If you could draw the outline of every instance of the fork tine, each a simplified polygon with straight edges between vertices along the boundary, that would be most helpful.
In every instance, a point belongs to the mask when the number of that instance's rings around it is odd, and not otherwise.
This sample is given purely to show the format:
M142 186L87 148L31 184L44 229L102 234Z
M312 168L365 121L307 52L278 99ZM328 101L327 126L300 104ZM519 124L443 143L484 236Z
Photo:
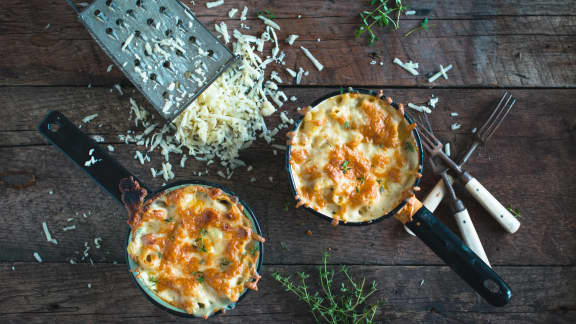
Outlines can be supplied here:
M499 117L497 121L494 123L492 128L489 133L485 136L484 141L485 141L491 138L491 137L499 127L502 123L516 102L516 99L513 99L509 106L504 111Z
M488 118L480 128L477 133L480 137L481 135L479 134L483 134L487 128L491 120L492 120L499 110L501 106L508 94L508 91L505 91L504 95L501 98L496 106L492 111L489 117Z
M423 112L424 118L424 122L426 123L426 127L433 135L432 128L429 117L428 118L428 114L424 113Z
M424 127L420 129L423 131L421 132L425 133L426 137L428 137L428 139L434 143L433 146L442 145L441 141L437 138L434 135L430 130L425 127Z

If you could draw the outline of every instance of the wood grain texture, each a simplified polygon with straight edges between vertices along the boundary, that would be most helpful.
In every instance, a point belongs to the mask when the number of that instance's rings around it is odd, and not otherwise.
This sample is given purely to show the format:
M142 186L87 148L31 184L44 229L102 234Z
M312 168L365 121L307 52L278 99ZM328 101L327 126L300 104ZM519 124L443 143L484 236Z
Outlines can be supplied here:
M287 55L286 66L275 66L286 84L295 84L295 80L284 71L285 67L296 68L300 66L312 72L301 84L329 86L338 85L445 87L470 86L493 87L564 87L576 85L576 75L572 62L576 61L576 17L561 11L568 4L548 5L548 10L536 10L529 16L517 17L518 12L513 6L479 1L463 6L453 4L453 11L446 11L450 3L424 1L414 4L414 8L428 8L426 16L430 16L430 30L407 37L402 36L418 24L422 17L407 17L398 31L385 30L378 33L382 39L372 47L367 46L366 41L354 39L354 31L360 22L357 16L365 4L354 2L330 1L308 1L302 9L303 19L298 19L293 7L280 1L248 1L251 10L248 23L254 30L242 31L250 34L263 32L262 24L255 16L255 9L272 8L279 16L278 23L284 27L277 35L282 41L290 34L301 35L294 47L282 46ZM0 34L0 43L12 45L0 48L0 71L3 75L0 85L109 85L127 82L119 70L106 71L111 62L99 48L63 1L48 2L39 0L27 2L9 0L0 5L5 23L4 32ZM194 9L202 21L212 28L215 22L224 21L232 28L239 28L240 19L229 19L225 13L232 4L211 9L199 4ZM420 62L421 77L414 77L392 63L393 57ZM431 85L424 74L437 72L440 65L454 64L448 80L440 80ZM298 46L306 46L326 67L319 73ZM370 64L373 55L377 56L375 63L384 62L383 66ZM446 16L434 16L433 12L443 12ZM270 55L270 45L265 50L266 55Z
M350 271L354 277L364 276L369 280L377 280L379 289L375 298L383 298L386 303L377 317L377 322L403 323L452 323L493 322L518 323L572 323L576 318L576 267L497 267L512 288L514 295L510 304L503 308L494 309L483 301L463 283L445 266L414 267L398 266L353 266ZM7 323L76 322L80 320L91 323L103 321L133 323L149 320L156 322L182 322L181 318L165 313L149 303L130 279L125 265L98 264L94 266L86 265L52 264L16 263L11 271L12 264L3 264L0 268L4 280L0 283L0 321ZM259 292L251 292L232 311L209 320L208 323L258 323L262 322L299 323L311 323L312 319L304 305L293 296L286 293L272 277L271 273L278 271L288 274L303 270L314 275L308 280L317 280L315 266L265 266ZM535 291L547 291L545 295L535 295Z
M48 110L57 108L79 124L82 117L99 112L99 117L81 128L90 134L100 135L115 147L114 155L141 179L157 188L163 183L161 179L152 179L149 167L159 169L162 159L156 151L152 155L152 163L142 167L134 158L135 151L144 148L120 143L117 136L133 126L129 119L127 98L111 94L107 88L17 88L6 88L0 96L0 106L6 107L0 114L0 129L6 130L0 138L0 172L15 170L32 170L38 179L37 185L23 190L0 188L0 194L5 197L4 210L12 210L21 217L5 217L4 226L0 227L0 241L5 242L6 249L0 249L0 259L8 261L31 261L33 251L40 250L49 262L65 262L81 250L84 243L100 236L104 238L103 249L90 251L95 262L123 261L123 244L126 233L124 209L81 172L61 153L33 130ZM571 212L576 207L574 182L558 176L576 159L573 133L568 126L574 118L575 90L513 90L519 101L502 128L486 147L480 149L467 168L506 206L520 208L522 226L518 233L509 236L460 185L457 192L467 205L491 262L497 265L573 265L575 261L576 240ZM441 264L440 260L421 242L405 233L399 223L391 219L366 227L332 227L326 222L301 209L295 209L284 167L283 151L273 154L273 149L264 143L256 142L251 148L242 152L242 156L255 170L237 169L229 181L216 175L218 168L212 167L205 179L228 186L251 205L260 221L268 241L265 262L269 264L296 264L317 262L318 253L331 249L339 253L332 262L355 264ZM454 153L462 152L469 143L469 131L483 118L485 109L490 108L501 94L501 90L451 89L437 90L409 89L383 89L399 101L426 102L433 93L441 99L432 117L433 124L442 138L450 142ZM298 117L294 108L311 102L318 96L336 89L318 88L309 89L289 88L287 92L298 97L298 101L286 107L289 116ZM207 169L203 163L189 160L186 169L175 166L177 181L192 178L193 172ZM46 241L41 232L41 220L46 220L60 243L57 247ZM436 214L457 232L457 226L447 208L443 204ZM426 172L421 197L436 183L438 177ZM72 216L79 229L69 232L61 232ZM457 132L450 131L450 124L457 121L465 126ZM268 121L272 128L280 122L277 115ZM460 112L458 118L450 117L452 111ZM276 138L282 143L285 130ZM368 247L371 253L357 253ZM313 231L312 237L304 235L307 230ZM257 183L250 183L251 177L257 177ZM91 211L86 219L81 214Z

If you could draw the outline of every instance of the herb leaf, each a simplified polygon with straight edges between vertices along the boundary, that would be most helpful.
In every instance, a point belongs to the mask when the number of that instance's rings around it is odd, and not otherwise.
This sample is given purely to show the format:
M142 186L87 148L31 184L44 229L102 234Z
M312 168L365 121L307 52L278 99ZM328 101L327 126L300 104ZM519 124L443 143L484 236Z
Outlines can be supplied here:
M322 288L313 292L307 281L311 275L304 272L296 272L297 277L296 280L292 280L291 276L286 276L278 272L273 273L274 279L278 281L286 291L294 293L300 300L306 303L316 322L322 321L335 324L340 323L352 323L356 324L365 323L373 323L374 319L379 307L383 305L384 301L379 300L372 304L367 305L367 299L377 291L375 280L367 286L365 277L361 281L357 281L352 278L347 267L343 266L336 270L329 269L327 265L329 254L325 253L323 257L323 265L318 267L320 281L318 285ZM342 278L340 284L336 283L335 277L337 274ZM335 293L339 291L339 296Z
M352 168L348 166L350 162L347 160L345 160L341 165L341 170L342 170L344 174L349 170Z
M377 26L384 27L391 25L393 26L395 30L399 28L399 22L400 16L407 8L402 4L402 0L371 0L370 5L375 9L371 10L366 10L360 13L362 24L355 32L355 37L360 38L364 33L368 33L369 41L369 45L372 45L378 39L373 28Z

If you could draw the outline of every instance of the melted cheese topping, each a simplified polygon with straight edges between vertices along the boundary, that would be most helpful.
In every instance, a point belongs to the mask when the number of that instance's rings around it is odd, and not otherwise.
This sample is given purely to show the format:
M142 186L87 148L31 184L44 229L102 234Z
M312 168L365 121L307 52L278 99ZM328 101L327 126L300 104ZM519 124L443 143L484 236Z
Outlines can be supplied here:
M409 125L401 113L386 102L376 97L362 94L348 93L328 98L306 113L302 123L292 137L290 163L300 205L306 205L336 220L347 222L363 222L378 218L390 212L407 197L418 175L419 159L415 141L411 131L415 128L415 124Z
M265 240L253 231L252 223L244 213L243 207L237 200L218 189L195 185L189 185L168 191L146 202L138 224L133 224L132 238L128 246L128 253L136 265L137 278L160 298L167 303L194 315L207 317L220 310L224 310L238 299L247 288L257 289L256 284L260 277L256 271L259 254L259 243Z

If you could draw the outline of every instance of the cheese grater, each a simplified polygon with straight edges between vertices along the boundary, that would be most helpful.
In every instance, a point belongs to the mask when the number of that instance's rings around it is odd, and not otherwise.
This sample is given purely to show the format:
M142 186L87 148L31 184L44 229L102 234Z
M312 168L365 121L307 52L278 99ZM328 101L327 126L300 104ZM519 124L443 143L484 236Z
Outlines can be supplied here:
M239 59L193 15L189 8L178 0L94 0L81 12L71 0L65 0L75 11L81 21L96 41L118 67L167 121L172 121L187 107L230 66Z

